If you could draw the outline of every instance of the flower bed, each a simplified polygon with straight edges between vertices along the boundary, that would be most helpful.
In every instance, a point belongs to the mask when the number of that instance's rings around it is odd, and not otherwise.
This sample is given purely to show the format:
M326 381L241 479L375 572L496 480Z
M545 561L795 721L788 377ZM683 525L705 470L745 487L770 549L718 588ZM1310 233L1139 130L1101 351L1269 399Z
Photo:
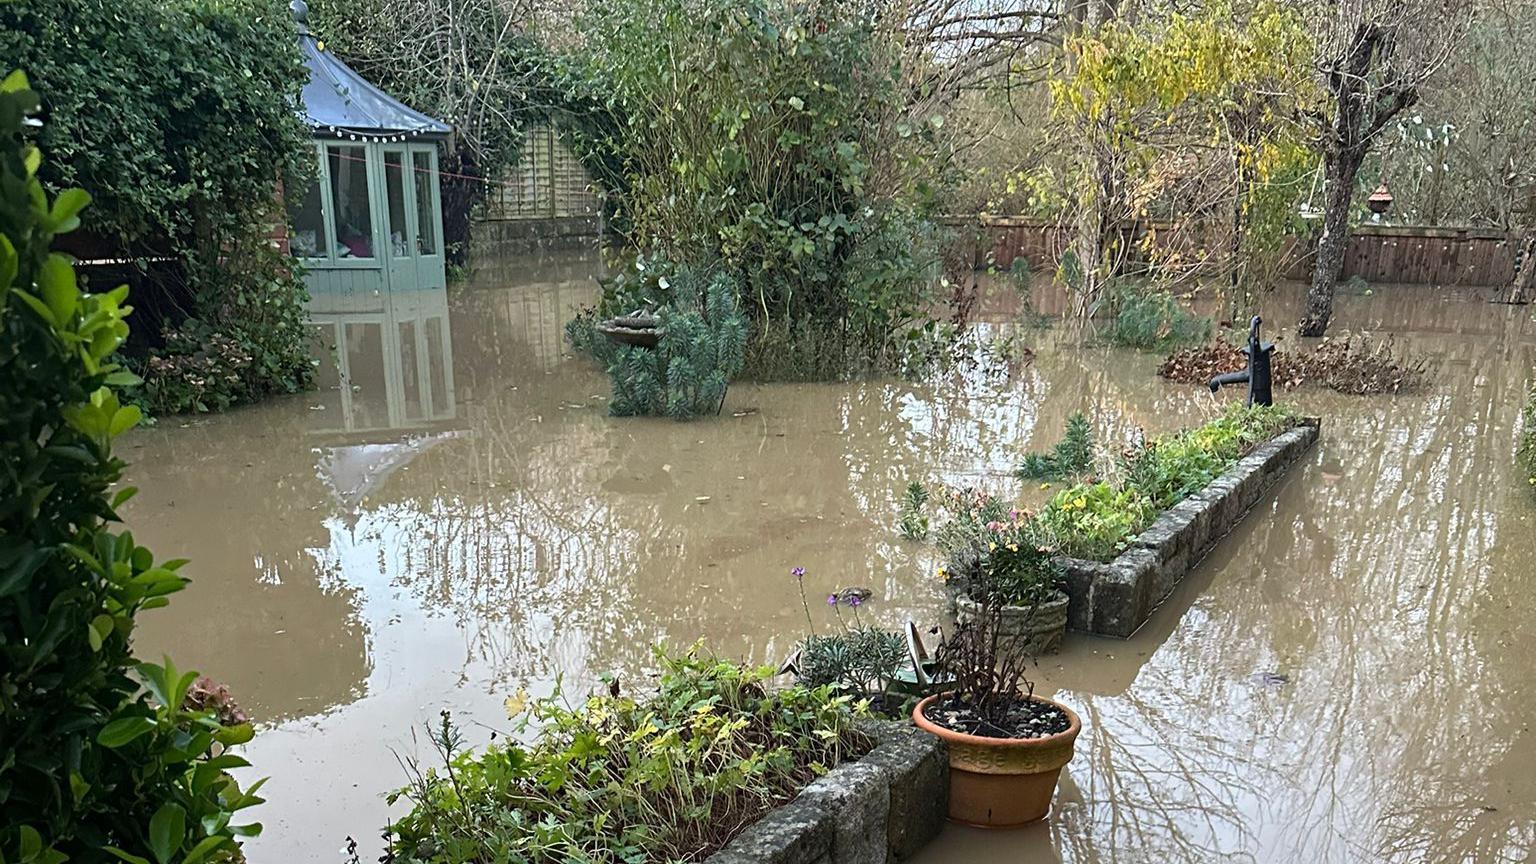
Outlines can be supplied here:
M1067 556L1061 559L1066 575L1065 591L1071 599L1068 616L1069 628L1108 636L1127 637L1134 633L1220 538L1233 528L1262 495L1317 439L1320 425L1315 418L1299 419L1234 462L1192 495L1180 499L1124 543L1123 550L1108 563Z
M957 594L968 595L980 581L1001 592L1001 601L1035 618L1059 587L1069 596L1067 624L1073 629L1123 637L1131 634L1209 548L1240 519L1266 484L1317 438L1317 421L1302 419L1287 407L1235 407L1206 424L1142 443L1118 455L1100 479L1086 479L1058 492L1037 515L1022 512L983 492L951 492L940 500L952 517L935 532L948 563L939 573Z
M770 689L771 668L742 667L693 652L678 656L656 654L662 668L658 692L644 700L610 691L569 707L558 696L532 702L515 696L508 705L532 743L495 745L478 752L464 752L462 738L447 716L431 736L445 765L425 771L412 765L410 784L390 797L408 799L414 808L389 830L391 861L409 862L698 860L726 845L749 824L798 795L839 764L867 754L876 742L857 726L863 710L827 687Z

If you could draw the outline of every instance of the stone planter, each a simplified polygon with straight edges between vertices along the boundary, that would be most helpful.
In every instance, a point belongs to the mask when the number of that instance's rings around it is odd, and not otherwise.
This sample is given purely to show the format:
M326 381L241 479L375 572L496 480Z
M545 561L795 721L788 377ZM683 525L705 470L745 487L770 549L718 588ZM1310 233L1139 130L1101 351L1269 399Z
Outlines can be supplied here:
M1070 598L1064 592L1056 591L1052 598L1035 606L1004 606L998 634L1009 641L1013 650L1033 656L1056 652L1060 647L1067 627ZM967 595L959 595L955 600L957 618L962 624L974 620L980 611L980 606Z
M748 827L722 849L705 860L705 864L885 864L910 858L941 831L949 803L949 761L943 741L904 722L876 721L863 727L877 740L877 746L858 760L844 763L807 786L795 799L773 810Z
M1078 716L1063 704L1039 696L1034 701L1052 704L1066 713L1070 724L1066 731L1038 739L996 739L956 732L927 720L923 710L938 697L930 695L914 707L913 720L917 727L942 739L948 747L949 775L949 819L980 828L1012 828L1036 822L1047 816L1061 769L1070 762L1081 726Z
M1075 630L1122 638L1130 637L1220 539L1236 526L1266 491L1318 440L1320 424L1317 418L1303 418L1299 424L1260 445L1200 491L1163 512L1146 530L1131 540L1129 547L1110 563L1064 557L1065 589L1069 596L1068 625Z

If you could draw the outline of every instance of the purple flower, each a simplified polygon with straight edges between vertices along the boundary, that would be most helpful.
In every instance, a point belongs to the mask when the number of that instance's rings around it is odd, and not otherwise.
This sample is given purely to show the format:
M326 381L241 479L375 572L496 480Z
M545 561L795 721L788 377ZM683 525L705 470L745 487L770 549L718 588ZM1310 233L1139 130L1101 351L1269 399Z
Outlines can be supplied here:
M805 574L805 568L796 566L791 571L792 576L797 579L802 579Z
M856 594L850 597L848 602L850 607L857 608L862 604L862 599Z
M837 593L828 594L827 602L829 606L833 606L835 607L839 605L839 597Z

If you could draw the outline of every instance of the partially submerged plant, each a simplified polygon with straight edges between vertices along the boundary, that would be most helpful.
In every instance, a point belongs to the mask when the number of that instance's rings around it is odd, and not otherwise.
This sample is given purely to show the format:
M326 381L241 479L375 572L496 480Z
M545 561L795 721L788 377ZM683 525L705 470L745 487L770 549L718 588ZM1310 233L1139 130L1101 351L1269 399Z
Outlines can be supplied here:
M1095 443L1091 425L1081 412L1076 412L1068 420L1062 438L1049 453L1026 453L1014 475L1022 479L1061 480L1089 473L1093 467Z
M683 654L654 653L661 672L656 693L642 698L606 689L570 705L560 694L533 701L520 694L507 703L523 743L494 744L480 753L466 751L464 738L446 711L430 736L442 766L428 769L408 759L409 785L389 795L390 803L404 799L412 809L387 831L388 860L397 864L515 861L540 864L575 861L698 861L725 844L744 826L793 796L817 776L868 749L872 742L855 727L862 710L830 686L771 689L772 667L745 667L715 659L697 646Z
M1117 344L1146 351L1158 351L1206 342L1211 337L1212 325L1210 318L1195 315L1187 311L1168 292L1123 290L1117 293L1115 299L1118 311L1109 333L1109 340Z
M925 510L929 499L929 492L921 482L913 481L907 485L901 505L898 526L901 534L908 539L920 541L927 538L929 531L929 519Z

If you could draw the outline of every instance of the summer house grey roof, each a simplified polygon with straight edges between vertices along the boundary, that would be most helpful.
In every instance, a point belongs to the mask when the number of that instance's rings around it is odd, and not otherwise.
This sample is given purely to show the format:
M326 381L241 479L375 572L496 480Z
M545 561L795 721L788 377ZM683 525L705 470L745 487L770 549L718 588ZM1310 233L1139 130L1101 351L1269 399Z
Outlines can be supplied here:
M372 137L396 134L418 137L446 137L452 128L443 122L410 108L373 85L324 48L322 43L309 31L307 24L308 8L304 0L292 0L290 7L299 32L299 45L304 63L309 71L309 79L302 91L302 115L309 126L318 133L344 137L350 134Z

